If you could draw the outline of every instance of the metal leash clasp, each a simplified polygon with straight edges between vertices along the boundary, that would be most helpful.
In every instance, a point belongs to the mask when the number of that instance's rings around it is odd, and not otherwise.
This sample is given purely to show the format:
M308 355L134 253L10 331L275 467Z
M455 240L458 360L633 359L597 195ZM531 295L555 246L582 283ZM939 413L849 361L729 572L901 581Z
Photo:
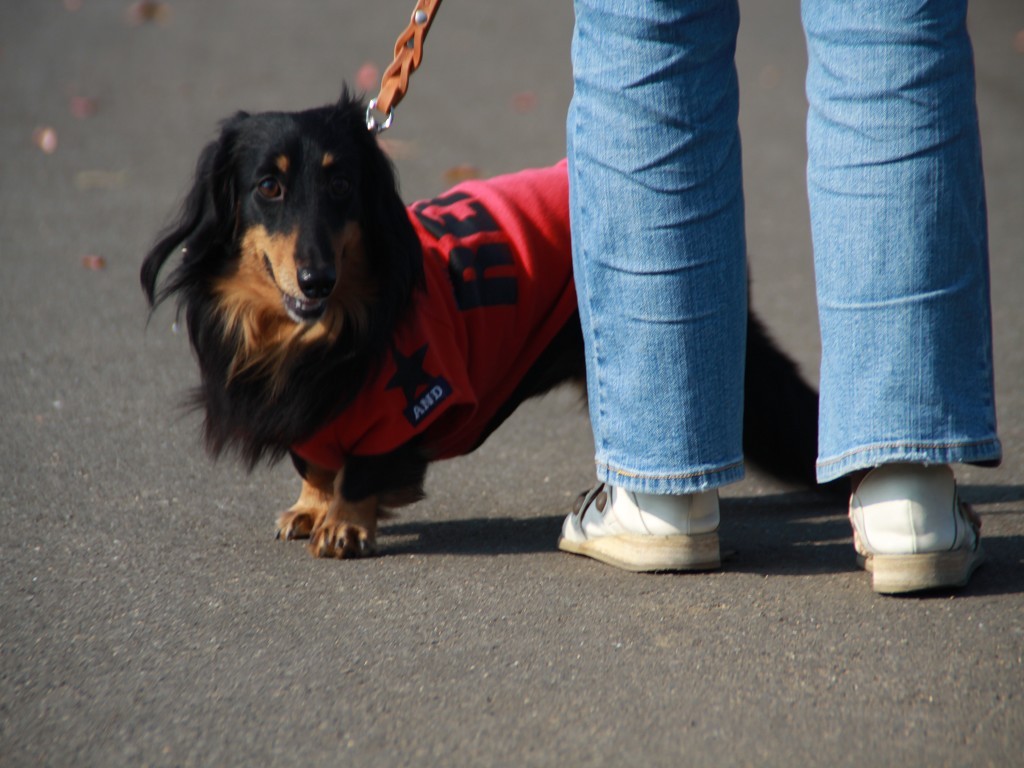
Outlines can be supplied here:
M366 112L366 125L368 130L374 135L378 135L391 127L394 117L394 109L389 109L382 122L377 119L377 114L384 114L377 111L377 107L378 99L374 98L368 104Z

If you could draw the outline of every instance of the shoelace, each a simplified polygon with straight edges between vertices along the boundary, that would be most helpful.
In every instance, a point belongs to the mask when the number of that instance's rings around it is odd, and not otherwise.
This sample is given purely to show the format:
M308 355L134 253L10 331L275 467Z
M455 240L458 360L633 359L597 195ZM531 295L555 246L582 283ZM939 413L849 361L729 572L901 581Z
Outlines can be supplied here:
M597 506L598 511L603 512L608 500L608 494L605 490L606 484L602 482L590 489L579 494L574 503L572 515L582 517L586 509L593 503Z

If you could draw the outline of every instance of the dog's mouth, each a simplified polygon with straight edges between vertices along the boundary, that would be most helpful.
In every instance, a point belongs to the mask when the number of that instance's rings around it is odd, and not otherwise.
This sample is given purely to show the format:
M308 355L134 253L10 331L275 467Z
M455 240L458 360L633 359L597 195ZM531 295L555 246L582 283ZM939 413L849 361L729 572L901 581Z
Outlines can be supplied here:
M268 256L264 255L264 265L266 270L281 294L284 308L289 317L296 323L306 323L311 324L317 322L323 315L327 306L327 299L315 300L294 296L283 290L277 282L274 273L273 268Z
M289 294L282 292L283 304L287 313L291 319L298 323L312 323L318 321L323 315L327 304L326 300L312 300L294 297Z

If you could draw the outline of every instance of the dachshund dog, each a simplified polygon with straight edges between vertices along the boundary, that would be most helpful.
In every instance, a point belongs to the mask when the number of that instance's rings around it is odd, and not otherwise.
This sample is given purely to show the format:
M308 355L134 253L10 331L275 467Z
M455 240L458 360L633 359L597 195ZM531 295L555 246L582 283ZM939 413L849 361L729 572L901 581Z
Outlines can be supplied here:
M585 383L583 342L571 270L566 164L461 184L441 197L406 207L399 196L393 168L364 122L364 105L345 91L337 104L294 113L238 113L222 123L219 137L201 152L192 187L175 222L162 233L144 261L140 279L151 307L172 296L184 314L201 376L190 403L205 413L204 436L210 454L236 451L250 467L290 455L303 480L299 499L276 521L279 538L307 538L315 556L356 557L374 553L377 522L382 510L419 500L428 462L474 451L523 401L565 382ZM744 449L752 461L783 480L812 484L817 432L817 396L751 313L748 317ZM158 286L159 273L171 256L178 256L173 272Z

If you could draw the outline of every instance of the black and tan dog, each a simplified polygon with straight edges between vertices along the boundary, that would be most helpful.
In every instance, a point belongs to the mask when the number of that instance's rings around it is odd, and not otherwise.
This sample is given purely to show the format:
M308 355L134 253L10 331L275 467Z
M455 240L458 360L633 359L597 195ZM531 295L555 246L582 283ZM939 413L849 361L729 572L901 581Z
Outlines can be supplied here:
M407 208L399 197L392 167L364 122L364 106L344 93L338 104L296 113L237 114L223 123L219 137L204 149L178 219L161 235L142 265L141 283L152 306L173 295L184 312L202 378L192 403L205 412L205 443L213 456L235 449L251 467L290 453L304 481L298 501L277 519L279 537L308 538L314 555L346 557L373 553L380 510L419 500L428 462L473 450L523 401L566 381L584 382L583 345L572 284L565 166L463 185L443 197ZM749 458L782 479L813 485L818 397L751 314L748 325L744 442ZM158 292L158 274L176 253L181 260Z

